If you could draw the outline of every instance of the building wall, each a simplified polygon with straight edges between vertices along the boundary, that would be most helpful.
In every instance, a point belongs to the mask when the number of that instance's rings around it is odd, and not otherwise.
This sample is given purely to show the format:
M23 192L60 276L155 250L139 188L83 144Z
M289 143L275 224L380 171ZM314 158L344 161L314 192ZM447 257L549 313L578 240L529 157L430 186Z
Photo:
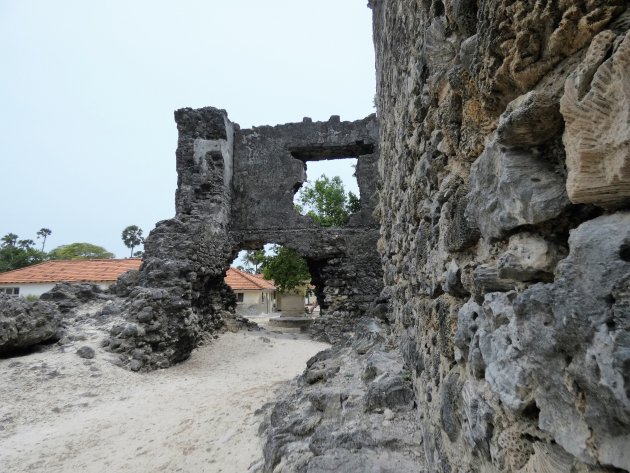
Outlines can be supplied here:
M24 297L31 296L35 296L39 297L46 292L50 291L55 285L57 283L43 283L39 284L0 284L0 288L13 287L19 287L19 296ZM98 282L100 283L93 283L97 285L102 289L107 289L112 283L106 282L108 283Z
M176 195L176 218L159 222L146 240L142 267L136 279L128 281L135 287L119 285L120 292L135 299L125 309L125 317L140 328L133 339L120 340L119 334L111 334L112 349L122 355L123 362L135 370L162 369L187 358L204 333L218 330L236 305L234 293L223 283L225 272L239 250L261 248L267 243L283 244L297 251L307 261L322 311L322 323L319 338L333 340L352 327L354 320L365 313L382 290L382 273L377 249L378 225L372 215L376 203L378 147L378 127L375 115L353 122L341 121L338 115L323 123L305 119L299 123L243 129L228 119L225 110L207 107L200 109L182 109L174 112L179 134L176 156L178 183ZM293 205L293 195L305 181L305 162L343 157L357 157L356 173L360 191L361 209L342 228L320 228L310 219L297 214ZM152 309L152 320L140 322L139 311L147 312L147 305Z
M380 188L381 252L386 293L391 294L390 322L397 328L400 347L413 372L419 421L428 472L630 472L630 321L630 244L628 124L629 95L630 13L624 0L554 2L514 0L445 1L372 0L377 74L377 102L380 131Z
M125 309L124 315L130 323L138 326L137 336L123 341L118 334L112 334L110 348L120 354L124 363L134 370L147 370L167 367L188 358L192 350L201 342L203 334L219 330L236 306L235 295L224 282L225 273L235 254L236 246L228 232L231 210L234 127L223 110L209 107L195 110L188 108L177 110L174 115L179 134L176 161L178 176L178 188L176 192L176 218L160 221L145 240L143 264L136 278L128 279L127 284L118 284L119 293L132 299ZM151 320L139 322L139 312L147 312L151 308Z
M235 294L243 293L243 302L237 302L237 310L240 308L245 310L249 313L255 312L260 313L270 313L273 309L273 291L251 290L235 290ZM264 294L264 300L262 299Z
M277 297L277 309L282 312L282 315L304 315L305 297L301 294L291 293L286 294L279 294Z

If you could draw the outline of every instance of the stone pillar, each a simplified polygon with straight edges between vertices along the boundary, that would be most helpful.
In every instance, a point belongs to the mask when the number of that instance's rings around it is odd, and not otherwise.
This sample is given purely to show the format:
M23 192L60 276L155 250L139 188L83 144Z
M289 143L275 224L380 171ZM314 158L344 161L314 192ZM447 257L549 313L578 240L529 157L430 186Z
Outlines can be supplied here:
M124 311L128 323L113 327L108 349L121 354L121 360L133 370L163 368L187 358L198 343L202 334L216 330L222 325L226 310L235 305L234 295L223 282L224 271L232 257L232 246L228 230L231 207L231 185L233 165L233 128L225 111L209 107L201 109L182 109L175 112L179 135L177 152L178 189L176 195L176 216L172 219L160 222L145 241L145 254L142 267L132 283L119 282L116 289L128 295Z

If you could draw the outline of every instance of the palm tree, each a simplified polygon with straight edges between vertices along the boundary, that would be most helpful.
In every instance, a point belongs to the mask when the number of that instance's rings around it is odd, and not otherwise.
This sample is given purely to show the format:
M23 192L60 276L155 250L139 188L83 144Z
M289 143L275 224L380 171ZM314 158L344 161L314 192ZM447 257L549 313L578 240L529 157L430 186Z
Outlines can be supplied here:
M17 245L20 249L25 250L32 247L35 243L33 240L29 239L23 239L25 240L21 240L17 241Z
M248 266L253 266L253 270L254 274L258 273L259 268L262 264L264 262L265 256L264 250L248 250L245 255L244 260Z
M2 246L5 247L15 247L16 244L18 239L18 235L12 233L8 233L0 239L1 242L2 240Z
M144 239L142 236L143 231L137 225L132 225L125 228L122 233L122 239L125 245L126 246L131 249L130 257L133 257L133 248L144 243Z
M37 233L37 238L43 238L42 246L41 251L44 252L45 242L46 244L46 238L51 235L52 231L50 229L46 228L41 228Z

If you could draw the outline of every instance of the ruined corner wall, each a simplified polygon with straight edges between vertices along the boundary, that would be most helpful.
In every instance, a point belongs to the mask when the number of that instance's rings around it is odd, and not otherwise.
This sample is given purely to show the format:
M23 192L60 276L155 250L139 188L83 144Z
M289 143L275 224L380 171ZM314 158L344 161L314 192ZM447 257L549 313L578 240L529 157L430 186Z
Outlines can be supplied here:
M392 294L390 319L395 323L405 358L414 371L414 385L429 470L440 472L498 471L537 472L630 471L630 150L630 18L625 0L554 2L542 0L372 0L377 71L377 96L380 131L380 247L386 288Z
M175 112L179 136L176 154L178 176L175 218L158 223L145 242L142 269L119 280L114 289L126 297L124 312L127 319L127 324L113 327L110 338L106 341L109 350L119 354L123 363L134 371L164 368L188 358L192 350L198 345L204 334L213 332L222 326L225 317L236 303L233 293L224 283L223 277L233 254L233 246L228 229L230 218L232 193L231 184L233 169L233 127L223 110L209 107L195 110L187 108Z

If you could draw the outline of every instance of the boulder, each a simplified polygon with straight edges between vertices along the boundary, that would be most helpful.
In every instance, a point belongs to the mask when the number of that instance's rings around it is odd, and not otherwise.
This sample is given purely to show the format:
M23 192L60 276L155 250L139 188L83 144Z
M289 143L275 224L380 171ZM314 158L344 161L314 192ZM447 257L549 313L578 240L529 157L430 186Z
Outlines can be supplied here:
M95 299L99 297L103 292L101 288L95 284L85 283L75 284L77 283L61 283L54 286L53 289L41 295L40 300L54 302L62 313L66 313L82 304Z
M43 301L38 301L31 303L22 298L0 294L0 356L9 356L13 353L30 347L39 343L48 341L55 338L60 327L61 316L55 304Z
M82 346L76 352L79 357L86 359L93 359L95 356L95 350L92 348L88 346Z

